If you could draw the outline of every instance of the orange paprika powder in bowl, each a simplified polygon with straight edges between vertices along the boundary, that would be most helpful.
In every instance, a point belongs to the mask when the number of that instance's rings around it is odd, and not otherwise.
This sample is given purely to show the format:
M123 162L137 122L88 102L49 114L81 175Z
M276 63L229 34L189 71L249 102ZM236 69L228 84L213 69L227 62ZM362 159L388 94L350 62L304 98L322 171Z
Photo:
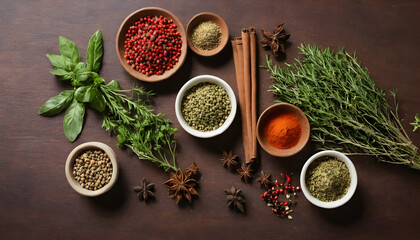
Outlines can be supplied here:
M301 151L309 140L310 132L310 126L305 114L297 107L291 104L285 103L278 103L269 107L261 114L257 123L257 138L262 148L271 155L279 157L286 157L291 156Z

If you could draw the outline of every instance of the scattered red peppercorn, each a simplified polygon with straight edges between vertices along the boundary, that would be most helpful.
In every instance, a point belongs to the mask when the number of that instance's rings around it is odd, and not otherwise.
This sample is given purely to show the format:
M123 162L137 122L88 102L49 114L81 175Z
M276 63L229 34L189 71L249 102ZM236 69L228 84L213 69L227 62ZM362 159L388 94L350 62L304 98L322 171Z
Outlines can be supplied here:
M173 20L162 16L147 16L149 17L140 18L134 25L130 26L126 36L125 47L125 59L127 59L127 63L131 65L134 69L147 76L163 74L166 70L170 70L178 62L181 55L181 50L182 44L181 35L177 31L177 27L173 22Z
M297 203L292 201L292 196L296 198L296 192L302 189L298 186L291 186L291 177L282 173L281 174L283 180L283 184L278 184L277 179L275 182L275 187L271 188L262 194L261 197L267 204L267 206L271 207L273 212L274 213L281 217L287 217L289 220L293 218L289 215L294 211L290 208ZM286 200L282 201L279 196L285 196L281 198L286 198Z

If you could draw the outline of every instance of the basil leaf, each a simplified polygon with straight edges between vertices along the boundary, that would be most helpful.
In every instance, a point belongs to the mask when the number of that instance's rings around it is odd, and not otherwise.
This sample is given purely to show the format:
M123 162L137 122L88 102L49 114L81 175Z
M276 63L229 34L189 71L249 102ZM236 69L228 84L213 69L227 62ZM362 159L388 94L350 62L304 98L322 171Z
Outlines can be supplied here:
M90 78L91 74L91 73L88 69L84 68L79 69L76 73L76 80L80 82L84 82Z
M91 72L92 78L94 79L99 78L99 75L95 72Z
M59 38L60 50L61 54L68 59L71 60L72 63L76 64L80 62L80 54L75 44L70 40L64 37L60 36Z
M90 106L96 110L100 112L103 112L105 110L106 104L106 100L104 96L99 92L97 92L97 93L92 101L90 101Z
M83 120L85 112L85 108L83 103L79 103L74 99L70 106L67 110L65 115L63 124L64 130L64 132L70 142L74 142L77 137L80 133L82 129L83 124Z
M98 90L95 88L91 86L83 86L78 88L77 88L75 92L75 99L79 102L91 102L95 97L98 93Z
M112 90L121 90L121 86L119 82L115 80L113 80L106 85L107 86Z
M97 84L104 84L105 82L106 81L102 78L99 77L95 78L94 79L94 83Z
M64 57L60 55L52 54L46 54L46 55L49 59L52 65L57 68L62 69L68 69L66 61Z
M75 69L76 65L76 64L71 61L71 60L64 57L64 58L66 61L66 66L67 66L66 70L71 71L73 71Z
M71 84L73 87L80 87L84 85L84 84L80 82L75 79L72 79Z
M101 30L97 30L92 36L90 39L87 50L86 59L87 64L87 68L89 71L98 72L100 68L102 60L103 54L103 41L102 34Z
M62 77L68 75L69 75L69 71L68 73L66 70L59 68L60 69L56 69L50 70L50 74L51 73L54 75Z
M71 102L73 98L73 95L74 91L72 90L65 90L58 95L47 100L41 107L38 113L39 114L45 116L53 116L58 114L68 106Z
M63 69L59 68L55 69L49 70L51 71L49 72L57 76L58 76L59 79L63 80L67 80L71 79L71 78L73 74L74 73L70 73Z
M81 69L85 69L86 67L86 65L82 62L78 62L80 63L77 63L74 69L75 72L79 71Z

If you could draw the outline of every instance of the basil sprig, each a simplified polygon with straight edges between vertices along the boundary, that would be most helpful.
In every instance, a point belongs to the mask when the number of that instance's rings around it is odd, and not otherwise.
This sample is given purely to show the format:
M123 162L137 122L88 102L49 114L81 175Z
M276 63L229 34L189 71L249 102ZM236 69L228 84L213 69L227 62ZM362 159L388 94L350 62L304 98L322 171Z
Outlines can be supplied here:
M65 81L69 81L74 88L73 90L65 90L57 96L51 98L43 104L38 113L44 116L53 116L58 114L67 109L64 119L64 132L69 141L73 142L81 132L83 126L85 110L84 104L87 103L94 109L100 112L104 111L106 107L106 100L98 86L106 84L104 80L97 75L101 65L103 54L103 44L102 33L99 29L92 36L89 42L86 58L87 64L81 62L80 53L74 42L62 36L59 37L59 46L61 55L51 54L46 55L55 69L49 71L61 80Z

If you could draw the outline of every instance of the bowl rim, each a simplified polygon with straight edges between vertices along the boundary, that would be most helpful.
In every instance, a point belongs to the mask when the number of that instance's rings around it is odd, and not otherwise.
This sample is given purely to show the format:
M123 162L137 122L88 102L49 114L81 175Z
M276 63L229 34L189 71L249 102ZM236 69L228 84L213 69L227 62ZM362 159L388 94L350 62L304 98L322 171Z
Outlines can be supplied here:
M257 139L261 147L268 153L273 156L278 157L289 157L294 155L301 151L305 147L309 140L310 136L310 125L308 120L304 112L298 107L289 103L283 102L281 103L276 103L271 105L264 110L259 117L257 123L256 129L257 133L256 132ZM308 129L307 134L303 135L299 141L298 144L291 148L287 149L278 149L271 146L263 140L260 134L263 122L265 119L266 115L270 114L274 111L280 107L287 108L291 110L297 114L299 118L302 128Z
M119 28L116 36L115 47L118 59L120 63L123 67L125 71L135 78L142 81L149 82L158 82L167 79L176 73L182 66L186 59L187 51L188 53L187 35L182 23L173 13L165 9L157 7L144 7L133 12L128 15L121 24ZM181 51L181 56L179 57L179 61L175 64L173 68L165 71L163 75L154 75L147 77L146 75L142 74L135 70L129 65L125 61L123 52L121 52L119 47L120 43L119 38L125 35L125 32L122 32L125 25L129 23L135 16L141 12L150 12L155 11L164 13L160 15L166 15L166 17L172 19L177 25L177 29L180 33L182 42Z
M332 150L326 150L317 153L311 156L305 163L301 171L300 178L300 183L302 191L306 198L313 204L319 207L329 209L336 208L341 206L348 202L352 197L356 191L358 179L357 174L356 168L352 162L347 156L340 152ZM325 156L332 156L345 163L349 169L351 180L349 188L346 193L342 198L335 201L329 202L324 202L312 196L309 191L307 187L305 178L307 170L311 163L319 158Z
M100 142L87 142L82 144L81 144L74 148L70 153L67 158L65 165L65 174L68 182L73 189L80 194L85 196L92 197L98 196L110 190L115 184L118 177L118 164L115 153L112 148L105 144ZM89 190L81 187L74 177L72 169L73 168L73 164L78 155L83 151L87 150L89 149L101 149L107 154L111 161L113 167L112 176L110 182L103 187L97 190Z
M200 75L191 79L184 84L179 91L176 97L175 104L175 111L177 119L180 124L185 131L192 135L196 137L203 138L210 138L222 134L232 123L236 115L237 108L237 104L235 95L232 89L229 84L220 78L212 75ZM230 99L231 105L231 113L221 127L215 130L207 132L202 132L194 129L188 125L183 116L181 110L181 106L182 100L186 92L192 87L203 82L208 82L216 84L224 88L228 95Z
M189 48L195 53L201 56L208 57L210 57L216 55L222 51L224 49L228 42L229 38L229 30L227 25L223 18L216 14L211 12L202 12L193 16L190 20L187 25L186 31L186 35ZM202 22L202 21L195 23L195 22L199 17L203 17L206 21L207 20L217 19L218 25L223 25L218 27L220 27L226 29L224 32L222 32L220 44L215 48L211 50L207 51L204 51L197 48L192 44L192 41L190 35L191 35L193 30L198 24Z

